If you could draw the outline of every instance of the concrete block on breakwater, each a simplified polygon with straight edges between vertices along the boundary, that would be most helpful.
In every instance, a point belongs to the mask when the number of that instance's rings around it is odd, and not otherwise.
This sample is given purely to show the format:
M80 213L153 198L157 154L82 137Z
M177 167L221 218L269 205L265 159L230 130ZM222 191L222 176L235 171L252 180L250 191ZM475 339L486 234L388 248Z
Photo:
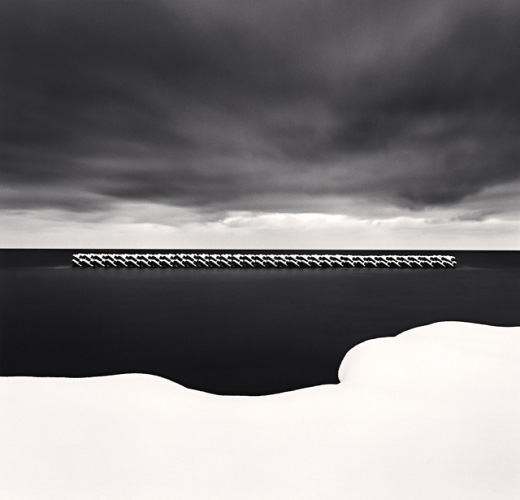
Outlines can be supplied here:
M405 268L456 268L456 258L452 255L417 255L413 254L401 255L394 254L376 255L327 254L317 253L228 253L220 252L204 253L194 252L188 253L175 252L171 253L77 253L73 255L72 262L73 267L136 268Z

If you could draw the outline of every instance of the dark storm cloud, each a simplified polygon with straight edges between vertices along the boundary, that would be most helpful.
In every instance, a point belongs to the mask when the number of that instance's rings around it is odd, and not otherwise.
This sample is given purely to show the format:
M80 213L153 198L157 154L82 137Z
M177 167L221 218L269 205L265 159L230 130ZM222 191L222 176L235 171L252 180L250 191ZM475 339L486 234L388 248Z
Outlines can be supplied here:
M518 175L520 123L520 8L516 1L466 0L455 1L298 1L78 0L4 0L0 5L1 150L0 182L34 208L48 204L75 210L95 206L101 200L135 199L204 208L269 210L272 200L285 197L295 210L312 210L312 198L353 195L376 198L411 207L454 203L489 186L511 181ZM17 207L12 198L3 198L3 207Z

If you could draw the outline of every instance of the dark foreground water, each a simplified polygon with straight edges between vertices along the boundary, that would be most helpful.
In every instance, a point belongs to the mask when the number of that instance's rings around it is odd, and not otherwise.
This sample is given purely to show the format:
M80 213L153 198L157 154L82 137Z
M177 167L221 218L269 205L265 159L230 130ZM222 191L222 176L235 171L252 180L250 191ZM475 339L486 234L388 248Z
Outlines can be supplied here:
M436 321L457 320L504 326L520 325L520 252L437 252L457 255L458 269L286 269L282 270L238 269L79 269L70 267L72 250L1 250L0 255L0 375L85 376L138 372L160 375L189 387L219 394L266 394L337 381L336 374L340 361L350 348L367 339L398 334L404 330Z

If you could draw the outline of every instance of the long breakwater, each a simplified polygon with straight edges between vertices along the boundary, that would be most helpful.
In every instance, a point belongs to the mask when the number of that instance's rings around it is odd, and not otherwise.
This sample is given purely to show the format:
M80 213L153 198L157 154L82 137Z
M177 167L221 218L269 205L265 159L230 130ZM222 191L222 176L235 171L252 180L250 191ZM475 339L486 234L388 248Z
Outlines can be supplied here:
M100 268L406 268L456 268L456 258L452 255L362 255L340 254L304 253L222 253L218 252L204 253L200 252L186 253L77 253L73 255L72 262L73 267Z

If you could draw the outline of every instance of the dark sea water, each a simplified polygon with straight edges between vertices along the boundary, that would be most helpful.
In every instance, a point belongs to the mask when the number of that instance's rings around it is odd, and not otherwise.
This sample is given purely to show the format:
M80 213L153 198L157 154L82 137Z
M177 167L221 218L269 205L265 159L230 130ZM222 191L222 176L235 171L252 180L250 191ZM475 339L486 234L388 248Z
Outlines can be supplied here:
M267 394L337 381L337 369L346 352L358 343L371 338L395 335L407 329L436 321L457 320L504 326L520 325L520 252L399 252L404 253L450 253L457 257L458 267L454 269L81 269L69 266L73 250L0 250L0 375L63 376L76 377L136 372L159 375L192 388L220 394ZM347 252L344 253L394 253L398 252Z

